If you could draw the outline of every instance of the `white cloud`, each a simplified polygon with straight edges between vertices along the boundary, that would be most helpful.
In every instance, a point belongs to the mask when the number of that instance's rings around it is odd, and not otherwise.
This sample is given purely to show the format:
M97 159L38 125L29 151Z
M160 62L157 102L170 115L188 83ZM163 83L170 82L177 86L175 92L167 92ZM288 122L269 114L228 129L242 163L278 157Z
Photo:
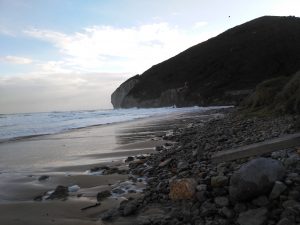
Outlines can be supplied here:
M173 27L166 23L155 23L136 27L120 28L108 26L96 26L85 28L80 32L69 34L50 30L32 29L23 32L28 36L51 43L60 52L60 57L49 61L33 60L27 58L12 56L6 56L0 60L8 62L26 64L32 63L33 72L26 74L7 77L0 76L0 113L42 111L111 108L110 95L121 83L131 76L144 71L153 65L169 58L194 45L211 37L213 33L204 33L199 30L192 30L188 32L177 27Z
M12 37L16 37L15 31L14 33L13 31L1 26L0 27L0 34L3 35Z
M300 16L300 1L298 0L282 0L275 2L276 3L272 6L271 13L272 11L273 15L282 16Z
M60 63L61 68L68 70L86 72L104 71L115 72L124 72L141 73L153 65L169 58L190 47L207 39L213 35L210 33L189 33L176 27L172 27L167 23L153 23L155 24L142 25L137 27L123 28L119 28L108 26L95 26L86 28L81 32L71 34L67 34L55 31L48 30L34 29L23 31L28 35L51 43L57 48L64 58Z
M29 64L33 63L33 60L29 58L14 56L6 56L4 57L0 57L0 61L5 62L11 63L14 64Z
M196 22L194 25L194 28L200 28L206 26L208 23L204 21L198 21L200 22Z

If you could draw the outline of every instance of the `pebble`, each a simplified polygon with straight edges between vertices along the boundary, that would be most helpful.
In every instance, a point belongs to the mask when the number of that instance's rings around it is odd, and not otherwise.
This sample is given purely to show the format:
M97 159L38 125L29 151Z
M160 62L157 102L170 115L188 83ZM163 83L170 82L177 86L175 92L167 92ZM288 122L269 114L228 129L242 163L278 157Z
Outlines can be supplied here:
M214 200L215 203L219 206L223 207L224 206L228 206L229 204L229 199L226 197L216 197Z
M228 177L224 176L215 176L211 178L211 186L214 187L222 187L227 185L228 181Z

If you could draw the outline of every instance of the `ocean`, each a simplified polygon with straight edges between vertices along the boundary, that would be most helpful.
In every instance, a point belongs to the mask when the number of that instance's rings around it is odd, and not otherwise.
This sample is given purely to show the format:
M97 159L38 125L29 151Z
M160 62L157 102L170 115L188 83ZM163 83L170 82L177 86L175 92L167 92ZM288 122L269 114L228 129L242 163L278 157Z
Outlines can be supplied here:
M88 110L76 111L54 112L30 113L6 114L0 114L0 142L12 139L22 138L41 135L61 133L73 129L82 128L92 126L108 124L121 122L134 120L136 119L162 115L166 115L174 113L199 111L205 111L211 109L218 108L220 107L196 107L175 108L171 107L141 109L133 108L129 109L103 110Z

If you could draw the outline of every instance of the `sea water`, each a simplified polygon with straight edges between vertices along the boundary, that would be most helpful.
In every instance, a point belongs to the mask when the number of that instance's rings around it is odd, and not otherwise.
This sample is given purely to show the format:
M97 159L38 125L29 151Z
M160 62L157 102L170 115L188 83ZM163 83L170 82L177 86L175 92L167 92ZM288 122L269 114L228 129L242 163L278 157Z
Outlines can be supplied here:
M54 112L30 113L6 114L0 114L0 141L5 141L11 139L50 134L61 133L73 129L99 125L108 124L127 121L154 116L164 115L181 112L205 111L210 109L219 108L217 107L198 107L193 107L178 108L174 107L154 108L142 109L134 108L128 109L88 110L76 111Z

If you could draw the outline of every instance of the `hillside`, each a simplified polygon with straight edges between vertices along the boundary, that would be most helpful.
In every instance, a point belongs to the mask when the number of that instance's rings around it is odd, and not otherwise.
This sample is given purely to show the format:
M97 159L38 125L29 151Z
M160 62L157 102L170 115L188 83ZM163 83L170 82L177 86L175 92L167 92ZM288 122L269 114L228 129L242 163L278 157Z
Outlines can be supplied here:
M177 106L200 105L217 105L236 104L246 96L252 93L257 84L265 80L277 77L290 76L300 69L300 18L294 17L286 17L264 16L230 29L213 38L192 47L179 54L174 57L152 67L139 76L136 76L132 79L123 83L112 95L112 102L115 108L142 107L156 107L177 105ZM128 84L134 81L133 85ZM118 104L114 104L117 100Z

